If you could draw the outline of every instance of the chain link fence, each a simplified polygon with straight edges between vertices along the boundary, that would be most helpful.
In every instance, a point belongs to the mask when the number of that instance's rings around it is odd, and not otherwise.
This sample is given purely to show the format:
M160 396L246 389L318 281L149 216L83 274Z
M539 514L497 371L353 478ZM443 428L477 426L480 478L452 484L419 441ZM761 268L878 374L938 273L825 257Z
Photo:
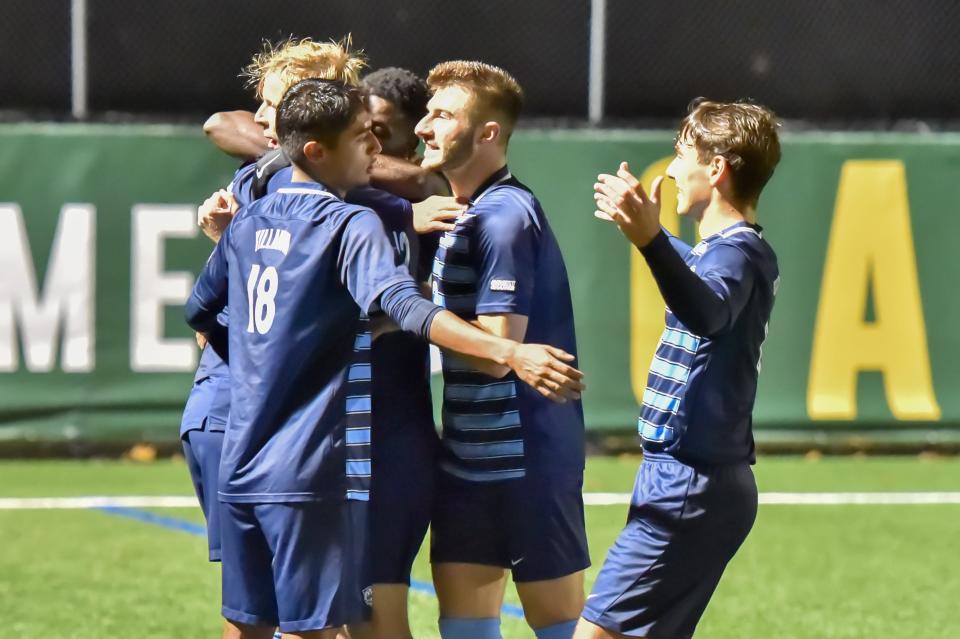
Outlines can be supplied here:
M274 41L289 37L337 38L352 32L355 44L367 52L372 66L403 66L422 74L438 61L457 58L481 59L503 66L516 75L527 92L526 118L569 122L586 121L591 82L595 96L594 119L611 125L673 122L693 97L702 95L717 99L752 98L768 104L787 118L847 126L868 122L875 126L902 120L959 121L960 5L956 0L917 0L911 4L886 0L849 0L794 3L745 0L735 2L644 0L489 0L485 2L422 0L388 3L367 0L311 2L304 0L157 0L134 3L117 0L4 0L4 20L0 22L0 110L7 119L67 118L72 112L97 120L125 117L169 120L198 118L216 110L253 107L253 99L236 76L265 38ZM86 8L81 27L86 46L71 52L71 8ZM87 96L73 92L79 72ZM606 15L602 22L591 31L591 16ZM591 39L598 56L591 62Z

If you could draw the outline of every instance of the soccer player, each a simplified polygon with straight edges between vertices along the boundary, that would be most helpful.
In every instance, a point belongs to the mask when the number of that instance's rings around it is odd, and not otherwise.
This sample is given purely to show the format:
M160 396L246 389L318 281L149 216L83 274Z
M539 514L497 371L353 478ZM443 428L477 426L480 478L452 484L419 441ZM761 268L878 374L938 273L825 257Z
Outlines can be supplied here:
M229 359L232 376L230 420L224 442L219 485L223 573L223 612L235 637L270 637L277 624L283 633L301 637L334 637L341 626L364 618L362 560L365 500L361 495L369 489L370 463L350 454L350 447L369 448L370 429L347 429L347 415L356 399L347 395L349 366L353 356L359 314L379 307L401 327L448 349L486 361L486 369L499 375L511 369L545 396L561 401L579 399L581 373L564 362L575 358L556 347L520 343L490 335L423 299L406 269L400 265L375 213L341 200L346 191L366 183L378 146L360 91L343 83L307 79L288 90L277 111L277 128L282 147L294 164L294 183L241 209L227 228L197 282L185 309L188 323ZM216 319L228 302L232 312L228 329Z
M358 351L357 357L373 361L355 362L352 395L370 397L372 411L352 411L350 420L373 422L372 461L378 472L372 477L370 514L371 526L370 554L372 614L370 623L350 628L355 639L410 637L407 608L411 569L430 522L438 443L434 426L430 394L427 344L410 333L375 331L371 350ZM437 242L421 242L417 232L452 229L447 220L463 210L452 199L434 198L411 206L408 201L370 186L351 190L345 200L373 209L379 215L399 258L419 282L428 279ZM413 159L419 140L412 129L426 111L427 87L423 80L406 70L391 68L371 73L362 82L368 94L374 135L387 147L380 152ZM318 66L301 59L300 45L275 51L271 57L260 57L248 72L264 101L256 117L272 145L276 147L276 106L291 83L311 76ZM294 167L279 148L267 152L257 163L239 171L230 187L233 200L243 205L291 184Z
M756 205L781 156L775 117L768 109L749 103L721 103L696 101L681 125L676 142L676 156L666 172L678 187L678 213L697 221L702 242L691 248L671 239L659 224L661 176L655 180L649 196L624 162L615 175L600 175L594 187L598 217L614 222L645 259L667 305L666 326L651 365L639 421L644 457L637 476L626 525L606 558L577 628L578 639L622 636L677 639L690 638L727 565L749 533L757 513L757 489L750 466L756 461L751 427L761 353L779 279L776 256L756 223Z
M443 359L444 388L442 469L432 527L431 562L440 605L440 634L446 639L494 639L500 636L500 613L508 570L512 572L527 620L539 639L570 639L583 605L583 571L589 564L583 510L584 428L581 402L553 404L520 383L507 371L495 376L469 358L447 353ZM434 302L502 337L554 344L573 354L576 350L573 310L564 261L546 215L536 197L507 168L507 145L522 106L522 91L516 80L502 69L479 62L445 62L432 69L427 79L433 94L417 131L425 145L423 167L443 172L456 196L469 199L470 207L442 237L434 265Z
M200 338L201 358L183 414L180 434L185 457L197 495L207 523L208 551L210 561L220 561L219 512L216 487L224 432L228 418L230 398L230 376L226 363ZM277 104L286 88L282 79L290 76L319 77L357 84L364 62L343 43L330 42L320 43L304 40L286 43L278 48L268 48L254 59L251 69L269 69L271 73L260 73L264 80L258 87L258 94L262 94L266 85ZM198 209L198 224L212 241L217 242L240 204L226 191L221 191L210 196ZM244 167L239 171L235 180L249 172L257 170ZM227 313L223 313L220 321L227 322Z

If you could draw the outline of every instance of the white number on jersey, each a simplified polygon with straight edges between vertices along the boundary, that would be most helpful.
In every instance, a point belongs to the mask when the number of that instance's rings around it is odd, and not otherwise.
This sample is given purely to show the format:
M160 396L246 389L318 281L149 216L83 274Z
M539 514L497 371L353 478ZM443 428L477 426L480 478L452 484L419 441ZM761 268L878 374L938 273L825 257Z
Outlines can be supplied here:
M246 331L253 333L255 329L260 334L266 334L272 326L276 314L275 298L279 281L276 268L272 266L264 268L261 276L261 267L258 263L251 266L247 284L248 306L248 313L249 319Z

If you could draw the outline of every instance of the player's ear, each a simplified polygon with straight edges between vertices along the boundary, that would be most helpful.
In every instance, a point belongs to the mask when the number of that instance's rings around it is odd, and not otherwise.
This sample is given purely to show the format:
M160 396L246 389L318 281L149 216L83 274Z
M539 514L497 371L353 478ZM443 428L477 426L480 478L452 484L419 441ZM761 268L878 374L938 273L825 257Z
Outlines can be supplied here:
M718 155L712 158L708 165L708 179L711 186L715 187L729 175L731 168L726 158Z
M479 141L482 143L493 143L497 142L502 134L502 129L500 124L495 121L488 121L481 128Z
M305 157L310 161L315 162L324 159L326 151L322 144L314 140L310 140L304 144L303 151Z

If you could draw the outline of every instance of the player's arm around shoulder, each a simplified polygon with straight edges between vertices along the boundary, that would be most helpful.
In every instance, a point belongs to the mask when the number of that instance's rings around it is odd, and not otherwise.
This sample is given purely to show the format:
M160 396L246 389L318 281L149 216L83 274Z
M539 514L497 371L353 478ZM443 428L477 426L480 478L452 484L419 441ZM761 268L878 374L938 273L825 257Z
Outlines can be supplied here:
M268 150L268 143L263 134L263 128L255 122L253 113L241 110L218 112L210 116L203 125L203 131L212 144L228 155L245 160L254 160Z

